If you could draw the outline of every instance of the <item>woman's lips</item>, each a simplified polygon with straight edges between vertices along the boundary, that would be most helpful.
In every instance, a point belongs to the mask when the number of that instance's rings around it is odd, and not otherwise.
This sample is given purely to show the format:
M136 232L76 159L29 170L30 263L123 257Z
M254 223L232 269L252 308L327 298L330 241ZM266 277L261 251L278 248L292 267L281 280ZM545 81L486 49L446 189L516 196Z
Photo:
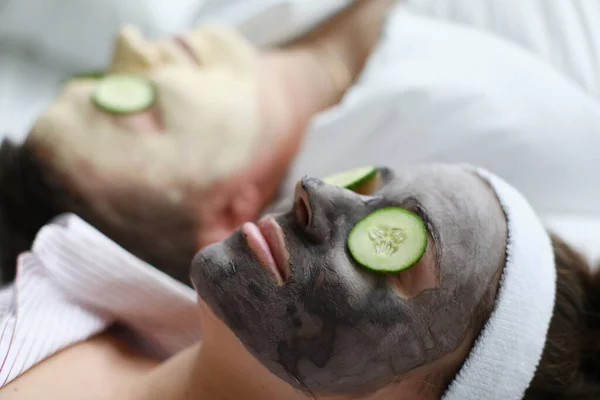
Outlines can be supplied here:
M258 221L257 225L269 245L272 254L276 262L276 264L284 282L289 278L289 254L285 245L284 235L282 229L273 217L267 216Z
M265 270L274 280L279 287L286 281L289 275L289 255L285 246L282 229L272 217L265 217L256 224L249 222L242 225L241 231L246 236L248 245L258 258L261 265Z

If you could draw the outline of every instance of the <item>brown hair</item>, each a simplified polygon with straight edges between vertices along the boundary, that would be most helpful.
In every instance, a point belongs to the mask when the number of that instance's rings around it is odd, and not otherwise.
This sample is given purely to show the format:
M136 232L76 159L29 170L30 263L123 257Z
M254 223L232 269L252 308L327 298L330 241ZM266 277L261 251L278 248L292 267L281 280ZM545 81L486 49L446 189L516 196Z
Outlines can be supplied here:
M526 400L548 399L553 400L567 399L572 400L600 399L600 273L592 271L587 261L578 253L556 236L552 235L557 271L557 282L555 306L541 362L525 396Z
M52 185L43 178L42 169L33 155L25 146L18 145L5 138L0 145L0 283L10 282L15 276L15 268L17 256L23 252L29 250L35 236L40 228L53 218L66 210L64 201L65 195L56 185L56 190L51 188Z
M185 212L163 206L152 197L148 197L145 202L137 207L142 217L128 215L121 209L121 213L129 218L117 219L117 223L109 221L90 207L89 202L66 188L64 179L32 148L26 144L22 145L14 143L7 138L0 143L0 284L8 283L14 279L16 271L16 261L19 254L29 250L40 228L59 215L67 212L76 214L134 255L186 285L190 285L188 276L189 264L196 251L190 226ZM175 227L166 236L160 224L161 220L166 225ZM149 225L156 229L148 229Z

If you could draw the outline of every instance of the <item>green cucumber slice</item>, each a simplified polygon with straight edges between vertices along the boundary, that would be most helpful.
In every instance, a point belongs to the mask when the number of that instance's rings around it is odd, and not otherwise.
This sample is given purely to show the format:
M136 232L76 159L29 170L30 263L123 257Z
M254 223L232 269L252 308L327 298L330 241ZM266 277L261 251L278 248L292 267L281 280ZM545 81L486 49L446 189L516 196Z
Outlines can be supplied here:
M348 236L347 242L350 253L355 260L364 267L373 271L387 273L396 273L407 269L416 264L423 256L427 247L428 237L427 229L419 216L405 209L396 207L388 207L377 210L360 220L351 230Z
M326 183L346 188L351 190L369 181L377 175L378 169L374 166L365 166L351 169L333 174L326 177L322 180Z
M117 74L108 75L99 81L92 97L95 104L102 109L109 112L119 114L126 114L138 112L147 109L153 104L156 95L154 85L148 80L143 77L135 75Z

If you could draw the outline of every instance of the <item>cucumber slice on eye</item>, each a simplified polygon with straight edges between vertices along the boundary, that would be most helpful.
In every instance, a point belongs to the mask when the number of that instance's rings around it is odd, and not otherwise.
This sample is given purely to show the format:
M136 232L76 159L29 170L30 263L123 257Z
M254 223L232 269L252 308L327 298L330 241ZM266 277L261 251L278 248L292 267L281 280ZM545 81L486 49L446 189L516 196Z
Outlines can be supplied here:
M126 114L138 112L147 109L153 104L156 95L154 85L148 80L140 76L130 75L112 74L114 75L108 75L99 81L92 97L95 104L100 108L111 113L122 114Z
M350 231L347 242L350 253L357 263L370 270L385 273L396 273L407 269L416 264L423 256L427 247L428 237L428 232L421 218L409 211L398 207L389 207L380 209L370 214L358 222Z
M363 184L372 179L376 176L378 171L375 166L364 166L340 172L324 177L323 182L352 190L353 189Z

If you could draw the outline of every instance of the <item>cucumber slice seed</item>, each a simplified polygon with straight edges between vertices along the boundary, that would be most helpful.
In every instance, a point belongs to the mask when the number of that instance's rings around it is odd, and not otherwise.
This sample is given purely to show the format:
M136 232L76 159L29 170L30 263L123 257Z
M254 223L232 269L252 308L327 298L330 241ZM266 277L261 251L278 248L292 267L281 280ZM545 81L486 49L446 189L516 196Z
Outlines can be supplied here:
M154 85L148 80L141 76L121 74L114 74L106 76L100 80L92 96L95 104L102 109L109 112L119 114L126 114L138 112L147 109L153 104L156 95Z
M405 209L396 207L387 207L375 211L359 221L350 231L347 242L350 253L357 263L368 269L376 272L391 273L401 272L416 264L423 256L427 248L428 236L427 229L419 216Z
M324 178L323 182L334 185L349 189L352 189L370 180L376 176L378 171L375 166L363 166L332 174Z

